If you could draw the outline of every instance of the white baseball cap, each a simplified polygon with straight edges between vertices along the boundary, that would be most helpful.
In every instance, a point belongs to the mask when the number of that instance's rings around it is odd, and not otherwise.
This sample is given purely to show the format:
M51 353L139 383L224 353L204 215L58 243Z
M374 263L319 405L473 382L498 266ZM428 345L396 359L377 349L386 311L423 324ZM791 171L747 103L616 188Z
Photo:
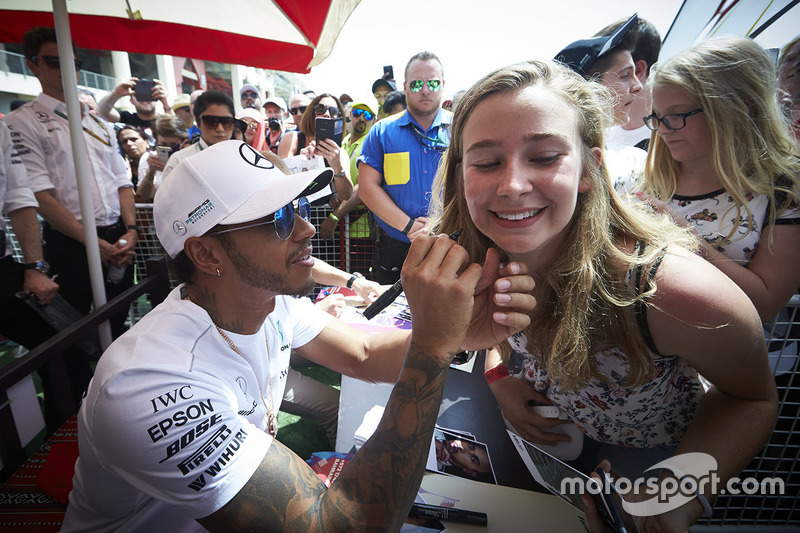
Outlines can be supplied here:
M313 194L329 184L333 176L331 168L316 169L296 174L285 174L265 157L244 142L231 140L218 143L182 160L158 189L154 202L153 214L157 237L169 255L173 258L183 250L185 241L191 237L202 236L217 224L228 225L253 221L275 212L299 197Z

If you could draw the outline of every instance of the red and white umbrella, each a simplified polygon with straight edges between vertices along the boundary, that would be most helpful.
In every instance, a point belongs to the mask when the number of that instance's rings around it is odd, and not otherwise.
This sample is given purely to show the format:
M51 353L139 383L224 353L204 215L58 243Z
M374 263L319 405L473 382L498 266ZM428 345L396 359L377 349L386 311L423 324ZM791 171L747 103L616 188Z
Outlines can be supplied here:
M162 54L301 73L306 73L329 55L342 27L360 0L68 0L67 5L72 38L78 47L85 48L125 51L135 53ZM32 26L54 26L52 1L36 0L3 0L0 10L0 42L21 42L24 32Z
M65 65L74 63L70 39L79 47L140 53L171 55L279 70L306 73L329 55L342 27L360 0L186 0L69 0L69 10L66 0L3 0L0 10L0 42L21 42L25 31L35 26L56 27L59 55ZM81 127L76 74L73 69L63 69L62 74L84 229L84 233L95 307L106 303L99 249L95 235L94 212L88 178L88 155ZM110 342L110 331L105 324L100 330L101 342L105 348Z

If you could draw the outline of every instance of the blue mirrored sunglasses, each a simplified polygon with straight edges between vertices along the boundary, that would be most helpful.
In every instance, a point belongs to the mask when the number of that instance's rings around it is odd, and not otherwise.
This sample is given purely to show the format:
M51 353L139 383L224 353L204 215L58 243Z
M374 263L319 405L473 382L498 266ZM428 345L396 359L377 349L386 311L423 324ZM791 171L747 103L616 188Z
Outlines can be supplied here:
M276 211L271 220L258 222L234 228L217 231L210 233L216 235L265 225L274 224L275 232L279 239L284 240L288 239L293 232L295 221L295 214L306 221L310 221L310 206L306 197L301 197Z
M353 117L357 119L363 115L365 121L371 121L374 117L373 113L367 110L360 108L354 108L351 112Z

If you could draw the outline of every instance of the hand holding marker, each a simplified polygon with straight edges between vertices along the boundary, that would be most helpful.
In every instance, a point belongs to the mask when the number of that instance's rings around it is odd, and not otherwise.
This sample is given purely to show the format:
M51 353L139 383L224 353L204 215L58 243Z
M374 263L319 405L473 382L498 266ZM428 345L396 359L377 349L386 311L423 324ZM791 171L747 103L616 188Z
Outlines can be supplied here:
M363 316L368 320L370 320L379 314L384 309L390 305L400 294L403 290L402 283L400 279L396 282L371 304L364 311ZM456 241L462 232L464 230L460 229L449 235L449 239Z

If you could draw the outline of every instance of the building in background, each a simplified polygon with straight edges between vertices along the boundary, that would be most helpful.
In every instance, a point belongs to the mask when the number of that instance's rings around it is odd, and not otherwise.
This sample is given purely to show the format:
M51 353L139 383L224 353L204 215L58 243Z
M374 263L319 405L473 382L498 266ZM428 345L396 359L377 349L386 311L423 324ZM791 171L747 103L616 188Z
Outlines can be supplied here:
M167 89L170 103L179 94L191 94L194 90L218 89L233 97L244 83L250 83L256 86L263 92L283 97L287 102L292 92L306 90L301 76L293 73L166 55L141 54L103 50L79 49L77 58L82 62L78 82L79 86L92 92L98 101L112 90L118 83L131 77L159 79ZM9 113L11 101L18 99L33 100L41 90L37 78L26 68L21 43L0 43L0 113ZM126 97L119 102L120 108L133 110ZM233 99L238 104L238 97Z

